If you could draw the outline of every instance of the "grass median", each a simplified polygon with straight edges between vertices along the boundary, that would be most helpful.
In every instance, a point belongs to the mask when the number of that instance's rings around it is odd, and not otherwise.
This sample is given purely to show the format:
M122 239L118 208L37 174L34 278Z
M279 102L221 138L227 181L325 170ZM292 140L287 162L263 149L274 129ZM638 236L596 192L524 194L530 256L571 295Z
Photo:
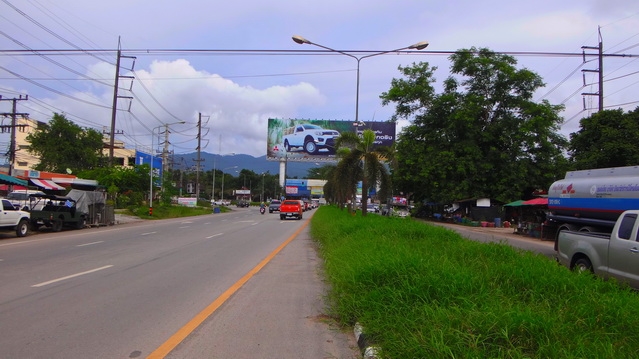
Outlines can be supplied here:
M504 244L489 244L466 240L451 230L408 219L383 217L374 214L353 216L333 206L322 206L311 220L311 235L319 244L330 286L329 299L331 313L344 325L351 326L357 321L363 324L368 338L379 347L383 358L639 358L639 337L634 334L639 328L639 293L619 285L613 281L604 281L587 274L574 273L541 255L519 250Z

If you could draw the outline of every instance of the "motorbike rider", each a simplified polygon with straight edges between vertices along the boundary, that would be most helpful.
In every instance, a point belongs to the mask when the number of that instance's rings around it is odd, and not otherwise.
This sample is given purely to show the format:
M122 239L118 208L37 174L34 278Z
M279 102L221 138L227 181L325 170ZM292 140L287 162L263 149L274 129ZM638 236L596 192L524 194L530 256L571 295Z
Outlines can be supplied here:
M264 202L261 202L260 207L260 212L263 213L265 212L266 206Z

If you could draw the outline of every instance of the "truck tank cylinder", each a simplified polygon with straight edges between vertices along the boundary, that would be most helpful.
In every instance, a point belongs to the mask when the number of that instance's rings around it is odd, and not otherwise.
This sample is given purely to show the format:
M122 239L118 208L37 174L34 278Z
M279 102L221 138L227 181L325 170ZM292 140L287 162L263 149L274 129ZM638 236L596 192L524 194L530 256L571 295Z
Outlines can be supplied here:
M548 207L551 212L557 215L570 216L608 220L616 220L623 211L630 209L639 209L639 166L611 168L567 172L566 177L553 183L549 188L548 197Z

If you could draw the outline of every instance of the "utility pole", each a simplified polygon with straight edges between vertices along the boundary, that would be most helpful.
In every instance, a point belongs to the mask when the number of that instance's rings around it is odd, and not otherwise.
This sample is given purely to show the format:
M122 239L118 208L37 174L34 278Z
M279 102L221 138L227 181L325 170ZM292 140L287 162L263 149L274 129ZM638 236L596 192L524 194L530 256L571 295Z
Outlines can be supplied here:
M0 101L12 101L12 113L0 113L1 116L11 116L12 120L10 127L11 134L9 154L9 169L8 173L11 177L15 163L16 151L16 127L25 127L28 125L16 125L16 116L20 115L24 118L28 118L28 113L17 113L17 101L24 100L28 100L28 94L24 97L20 94L19 98L7 99L3 99L0 95ZM2 126L4 130L5 126Z
M108 163L109 167L113 166L113 162L115 141L115 135L116 133L115 128L116 124L117 102L118 98L127 98L132 100L134 98L130 96L118 96L119 82L119 78L128 78L133 79L133 76L126 76L120 75L120 65L122 57L127 58L135 59L135 57L123 56L121 54L121 49L120 36L118 39L118 49L116 55L116 67L114 83L114 90L112 108L111 128L110 135L109 154L109 158ZM133 62L133 68L135 62ZM132 88L132 82L131 85Z
M204 160L202 159L201 158L201 129L202 115L203 114L199 113L198 122L198 126L197 124L198 130L197 138L198 144L196 149L197 151L197 159L193 160L196 162L196 183L195 185L196 199L200 199L200 187L199 180L200 166L201 168L200 162Z
M599 112L603 111L604 107L603 96L604 93L603 88L603 43L601 33L601 29L599 26L599 43L597 47L589 46L582 46L582 49L587 49L598 50L598 70L587 69L583 69L581 73L590 72L598 72L598 93L582 93L582 95L587 96L598 96L598 110ZM586 85L585 74L583 76L583 82L584 86ZM583 60L585 63L585 50L583 53ZM585 98L584 99L584 109L586 109Z

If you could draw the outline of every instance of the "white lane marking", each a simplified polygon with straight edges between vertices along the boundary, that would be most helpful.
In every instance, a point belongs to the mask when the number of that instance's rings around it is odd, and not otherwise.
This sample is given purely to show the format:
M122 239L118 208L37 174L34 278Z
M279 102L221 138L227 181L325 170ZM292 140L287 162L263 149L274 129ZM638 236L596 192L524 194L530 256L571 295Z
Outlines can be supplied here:
M206 239L209 239L214 237L223 235L223 233L220 233L216 234L206 237Z
M102 267L83 272L78 273L67 276L41 283L30 286L33 287L40 287L44 286L61 281L88 274L102 270L112 267L114 266L112 265L108 265Z
M177 227L180 229L188 228L191 226L179 226L181 227Z
M94 242L88 243L76 245L78 247L80 247L92 245L102 243L105 241L98 241Z
M141 236L144 236L154 234L158 232L145 232L147 233L142 233Z

